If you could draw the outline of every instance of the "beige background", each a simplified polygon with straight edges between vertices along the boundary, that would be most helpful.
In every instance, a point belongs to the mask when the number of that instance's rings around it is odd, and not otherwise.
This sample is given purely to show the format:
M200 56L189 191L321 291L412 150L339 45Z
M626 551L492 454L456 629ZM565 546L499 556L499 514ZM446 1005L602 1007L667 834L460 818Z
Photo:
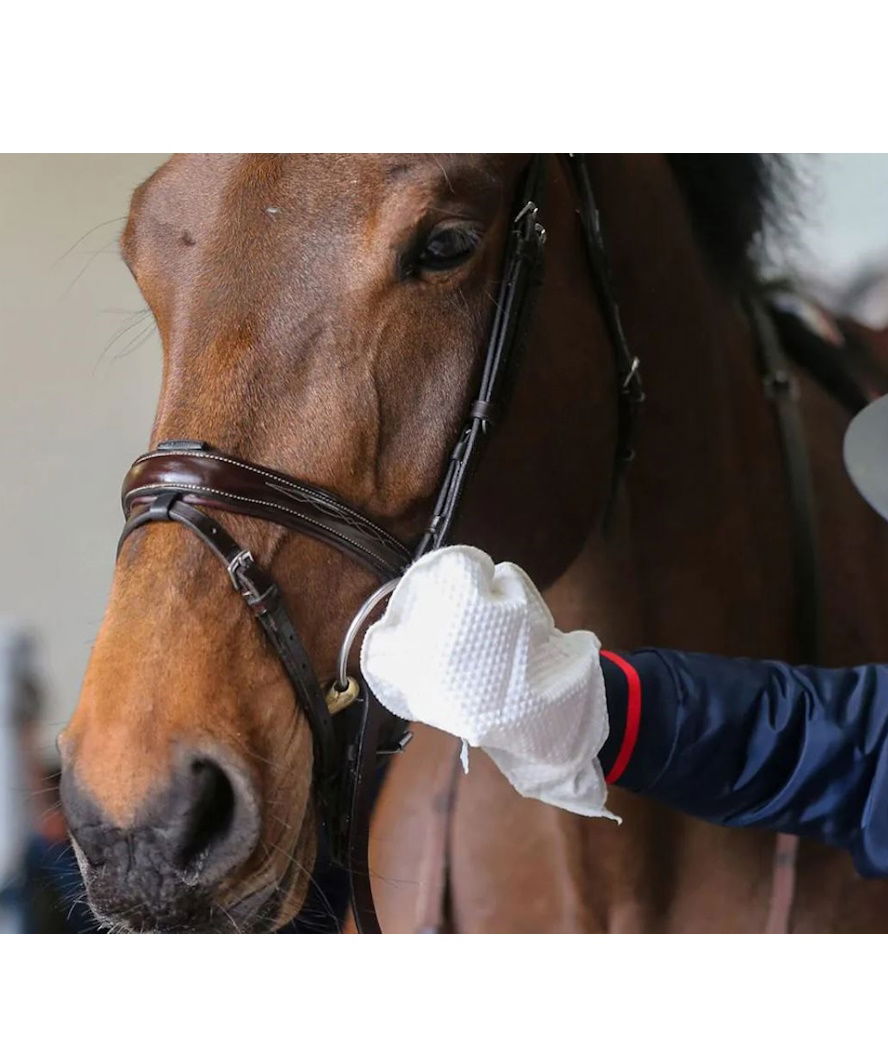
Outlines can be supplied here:
M50 756L54 739L75 702L87 656L105 603L121 516L117 495L126 466L147 444L159 380L159 345L137 289L117 254L117 241L133 189L168 155L0 155L0 469L0 620L26 624L36 631L48 706L42 743Z
M0 482L0 619L31 626L36 632L48 703L42 741L48 757L53 756L53 741L75 702L86 661L106 599L121 518L118 497L121 480L131 460L146 447L159 381L160 356L157 338L136 286L118 256L117 243L132 189L168 156L154 155L0 155ZM799 226L799 243L789 255L797 270L835 281L850 275L857 260L888 258L888 155L828 155L818 159L797 158L808 173L804 223Z

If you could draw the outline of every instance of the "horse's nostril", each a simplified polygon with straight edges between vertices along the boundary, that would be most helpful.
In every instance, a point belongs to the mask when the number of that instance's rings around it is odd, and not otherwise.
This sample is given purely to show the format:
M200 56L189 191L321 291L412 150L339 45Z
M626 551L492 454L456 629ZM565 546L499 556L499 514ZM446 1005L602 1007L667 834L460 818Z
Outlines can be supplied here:
M70 764L62 776L62 800L82 866L86 863L90 894L118 907L102 908L108 913L128 907L136 896L152 916L171 915L185 903L194 903L211 893L219 883L250 857L258 842L261 824L258 796L252 779L236 758L194 749L177 752L169 777L154 792L144 796L130 821L117 825L106 802L97 800L77 779Z
M190 763L192 802L183 824L181 841L176 850L176 862L184 871L199 868L214 846L224 844L230 834L235 816L235 796L231 781L219 765L209 759L194 759Z
M245 779L215 759L205 756L192 756L185 760L174 788L174 797L178 797L178 807L173 807L179 818L171 824L171 849L175 866L195 881L208 882L217 879L248 857L255 845L259 823L253 794Z

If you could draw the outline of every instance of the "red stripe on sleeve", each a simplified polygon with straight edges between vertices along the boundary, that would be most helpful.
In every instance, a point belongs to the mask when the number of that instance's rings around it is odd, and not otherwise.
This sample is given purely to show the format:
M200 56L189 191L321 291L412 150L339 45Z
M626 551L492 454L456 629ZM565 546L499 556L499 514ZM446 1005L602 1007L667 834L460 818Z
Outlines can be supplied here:
M617 755L610 770L605 776L606 782L610 784L616 782L624 772L630 760L638 739L642 704L642 695L640 679L635 668L618 655L608 651L601 651L601 656L614 663L626 676L628 689L627 696L626 719L622 742Z

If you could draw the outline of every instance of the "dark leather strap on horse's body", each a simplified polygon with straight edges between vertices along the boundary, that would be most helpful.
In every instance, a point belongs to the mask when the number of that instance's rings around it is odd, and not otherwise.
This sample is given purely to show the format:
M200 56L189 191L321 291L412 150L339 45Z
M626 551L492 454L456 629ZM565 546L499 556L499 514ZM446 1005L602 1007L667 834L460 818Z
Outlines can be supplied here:
M618 401L617 435L614 450L614 464L609 496L603 516L603 523L607 525L619 485L628 464L634 459L636 422L638 410L645 398L640 369L640 359L630 350L622 323L618 300L614 292L613 282L599 213L593 191L584 154L570 154L567 159L578 192L579 212L593 287L614 359Z
M780 436L791 515L795 589L795 631L799 662L818 665L822 652L822 593L819 549L816 525L816 505L806 440L799 404L798 387L780 343L773 320L765 304L759 298L751 298L747 305L765 391L773 405Z
M853 416L871 402L888 392L888 373L862 341L857 326L844 320L832 318L821 311L825 323L834 329L834 339L829 339L806 324L796 312L781 308L779 303L770 305L770 314L781 346L788 358L819 384L821 388Z

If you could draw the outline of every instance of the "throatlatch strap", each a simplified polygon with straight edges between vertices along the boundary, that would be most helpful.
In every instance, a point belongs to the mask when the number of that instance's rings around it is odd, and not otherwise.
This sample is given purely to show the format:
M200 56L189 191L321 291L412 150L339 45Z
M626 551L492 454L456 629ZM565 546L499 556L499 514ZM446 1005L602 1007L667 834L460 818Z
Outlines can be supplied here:
M605 529L609 523L616 495L627 466L635 457L635 435L638 410L645 397L641 374L639 358L631 353L622 323L618 301L616 297L600 218L584 154L569 154L568 159L578 193L580 204L579 212L595 294L614 358L618 400L617 437L614 454L614 462L609 496L602 519Z

